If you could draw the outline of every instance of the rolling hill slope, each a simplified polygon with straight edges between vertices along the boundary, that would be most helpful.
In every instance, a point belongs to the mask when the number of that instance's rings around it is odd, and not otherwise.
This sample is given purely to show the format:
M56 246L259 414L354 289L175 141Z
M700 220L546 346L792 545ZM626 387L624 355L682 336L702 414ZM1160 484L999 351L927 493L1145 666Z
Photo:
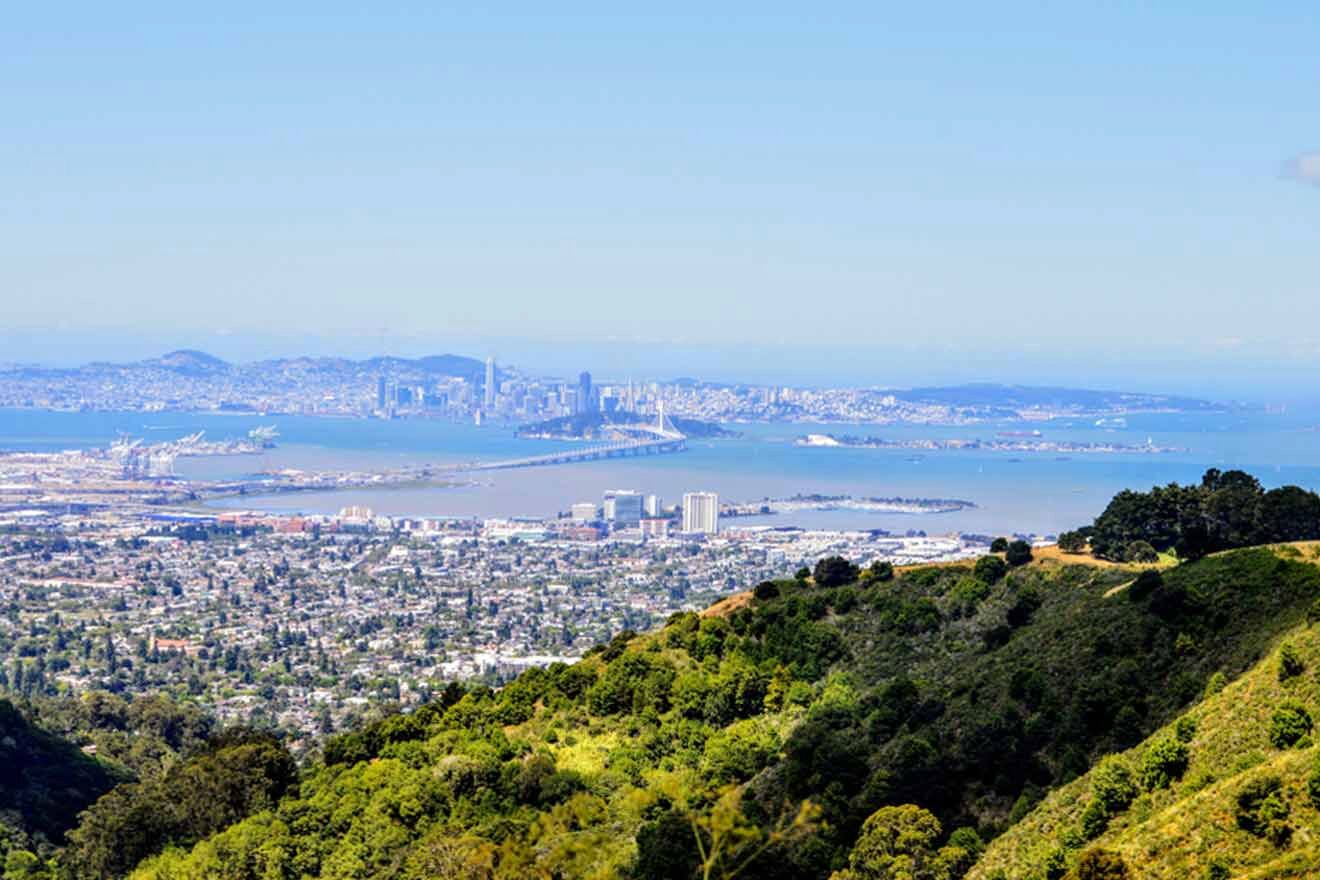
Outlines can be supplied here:
M1102 755L1137 744L1198 701L1210 682L1236 678L1259 662L1282 635L1300 624L1320 588L1320 570L1308 560L1254 548L1204 559L1137 580L1137 569L1049 560L1006 571L1002 561L889 572L885 566L859 573L841 560L818 570L816 578L766 583L719 615L681 614L653 635L623 635L576 665L530 671L500 691L454 687L435 703L332 740L293 796L184 851L170 851L140 866L139 877L237 876L406 877L691 877L826 878L845 865L866 817L889 805L918 804L939 819L938 840L957 840L944 876L962 876L982 844L1028 814L1042 795L1086 772Z
M1220 681L1212 682L1207 697L1148 739L1046 797L1040 805L989 847L982 861L968 874L969 880L1056 878L1088 848L1102 848L1121 855L1133 880L1310 878L1320 874L1320 749L1312 744L1312 719L1320 719L1320 628L1302 620L1283 630L1269 652L1244 675L1218 689ZM1320 563L1314 546L1282 548L1283 557ZM1092 803L1109 800L1111 809L1097 809Z

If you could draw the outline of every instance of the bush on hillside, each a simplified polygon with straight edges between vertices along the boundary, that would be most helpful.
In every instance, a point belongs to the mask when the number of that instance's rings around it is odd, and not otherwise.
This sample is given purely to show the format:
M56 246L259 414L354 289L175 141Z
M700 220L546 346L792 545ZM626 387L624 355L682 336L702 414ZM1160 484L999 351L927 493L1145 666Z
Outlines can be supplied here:
M994 584L1004 577L1008 570L1008 565L1001 557L994 555L987 555L978 559L973 570L974 576L986 584Z
M1124 560L1129 563L1148 564L1158 562L1159 554L1149 542L1142 540L1137 540L1128 544L1124 551Z
M1139 792L1127 766L1118 757L1110 757L1101 762L1092 773L1091 784L1091 798L1082 815L1082 834L1085 840L1094 839L1106 829L1111 818L1126 810Z
M1304 662L1291 643L1284 643L1280 649L1278 668L1277 672L1278 680L1282 682L1299 675L1305 670Z
M1306 708L1295 702L1286 702L1275 710L1271 718L1270 729L1270 742L1277 748L1283 749L1292 747L1302 742L1303 738L1309 737L1313 724L1312 719Z
M1060 550L1066 553L1073 554L1079 554L1085 552L1087 545L1087 540L1084 534L1078 530L1071 530L1059 534L1057 541Z
M969 617L974 615L980 603L990 595L991 591L990 585L982 579L972 576L963 576L950 590L947 598L950 606L950 612L953 617Z
M1005 560L1010 567L1017 567L1029 563L1033 558L1031 545L1027 542L1023 540L1015 540L1009 544L1005 552Z
M1263 777L1247 783L1236 796L1235 819L1238 827L1252 834L1269 840L1277 845L1282 845L1290 839L1292 830L1288 820L1290 811L1283 793L1281 780L1277 777Z
M877 560L868 568L865 574L865 579L883 582L892 580L894 576L894 568L891 562L883 560Z
M1154 790L1167 787L1182 776L1188 767L1189 753L1187 746L1177 739L1165 737L1156 741L1149 746L1143 755L1141 770L1141 781L1144 788Z
M1307 788L1307 794L1310 801L1316 809L1320 809L1320 756L1317 756L1313 761L1311 773L1308 779Z
M1105 849L1092 849L1082 854L1075 869L1065 876L1065 880L1128 880L1131 876L1125 861L1120 854Z
M813 572L813 579L817 587L835 587L854 582L858 579L860 572L858 566L840 556L830 556L818 561Z
M1003 537L997 537L992 542L989 549L991 553L1003 553L1007 551L1009 544L1008 538Z

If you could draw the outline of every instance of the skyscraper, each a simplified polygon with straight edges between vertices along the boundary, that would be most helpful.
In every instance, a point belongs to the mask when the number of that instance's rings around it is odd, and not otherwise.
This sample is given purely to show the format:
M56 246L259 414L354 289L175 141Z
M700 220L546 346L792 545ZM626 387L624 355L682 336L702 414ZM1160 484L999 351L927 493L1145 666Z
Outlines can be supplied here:
M578 383L577 414L589 414L597 411L596 403L591 374L585 371L580 374Z
M692 492L683 495L683 532L688 533L714 534L718 532L719 510L719 498L716 492Z
M483 405L488 412L493 411L496 397L496 375L495 362L493 357L487 357L485 364L485 381Z
M377 378L376 397L376 408L383 411L386 408L387 398L386 378L382 375Z

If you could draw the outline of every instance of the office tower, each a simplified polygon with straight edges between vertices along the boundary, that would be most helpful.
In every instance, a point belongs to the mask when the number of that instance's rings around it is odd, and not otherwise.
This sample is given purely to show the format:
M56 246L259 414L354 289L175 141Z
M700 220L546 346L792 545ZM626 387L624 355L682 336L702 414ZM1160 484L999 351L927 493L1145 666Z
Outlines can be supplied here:
M695 533L714 534L718 532L719 510L719 501L718 494L713 492L692 492L683 495L683 531L687 533Z
M386 408L387 396L386 380L383 375L378 377L376 389L376 409L383 410Z
M647 517L655 518L662 516L662 501L660 496L656 494L648 494L645 499L644 506L644 510Z
M495 375L496 375L495 362L493 357L487 357L485 364L485 377L484 398L483 405L487 411L492 411L495 405L496 393L497 389Z
M579 502L571 505L570 510L572 519L576 521L584 521L588 522L596 519L598 514L598 509L596 504L591 502Z
M641 494L634 490L611 490L604 493L604 519L619 528L637 525L641 521L643 510L643 499Z
M577 406L576 413L581 414L590 414L596 412L596 407L591 374L585 371L579 377L577 392Z

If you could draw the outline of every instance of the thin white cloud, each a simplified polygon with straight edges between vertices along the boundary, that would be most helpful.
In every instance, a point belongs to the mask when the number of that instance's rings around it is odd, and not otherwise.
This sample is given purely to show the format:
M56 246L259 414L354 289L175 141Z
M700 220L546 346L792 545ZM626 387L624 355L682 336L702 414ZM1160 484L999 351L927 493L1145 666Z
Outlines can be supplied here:
M1284 167L1284 176L1291 179L1310 184L1320 186L1320 152L1307 152L1299 155L1288 161Z

